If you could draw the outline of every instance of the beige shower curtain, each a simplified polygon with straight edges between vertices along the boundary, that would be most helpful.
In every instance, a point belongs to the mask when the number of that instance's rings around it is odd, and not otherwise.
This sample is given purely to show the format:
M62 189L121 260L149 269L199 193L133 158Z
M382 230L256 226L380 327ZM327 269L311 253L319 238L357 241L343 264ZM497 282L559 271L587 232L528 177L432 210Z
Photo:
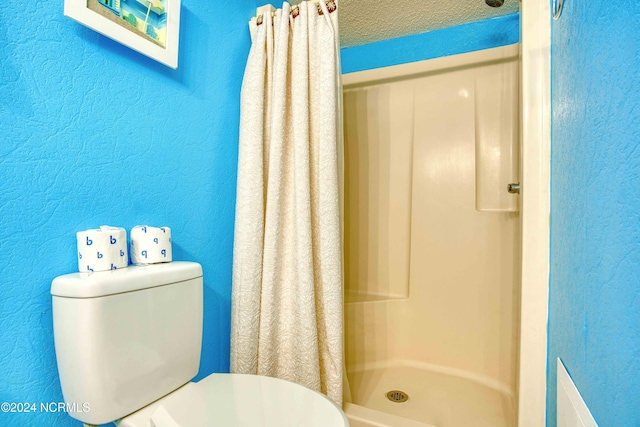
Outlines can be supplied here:
M336 2L304 3L292 9L287 2L272 16L268 13L250 23L252 43L244 78L241 101L241 118L234 251L231 351L231 372L272 376L295 382L324 393L340 405L342 401L343 373L343 308L340 219L339 150L341 146L341 97Z

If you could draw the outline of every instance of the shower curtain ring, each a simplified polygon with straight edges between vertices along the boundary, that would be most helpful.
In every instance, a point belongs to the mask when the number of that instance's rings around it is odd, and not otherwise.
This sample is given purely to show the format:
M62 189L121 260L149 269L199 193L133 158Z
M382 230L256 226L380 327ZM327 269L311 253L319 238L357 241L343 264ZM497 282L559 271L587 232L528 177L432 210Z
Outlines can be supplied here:
M552 16L554 20L558 20L560 16L562 13L564 0L553 0L553 5Z

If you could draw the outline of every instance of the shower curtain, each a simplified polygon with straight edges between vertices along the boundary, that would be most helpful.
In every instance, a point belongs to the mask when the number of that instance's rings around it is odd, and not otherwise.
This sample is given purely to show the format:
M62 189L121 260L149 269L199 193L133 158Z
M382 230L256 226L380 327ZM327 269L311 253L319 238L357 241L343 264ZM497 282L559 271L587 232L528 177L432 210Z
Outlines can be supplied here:
M292 381L322 392L338 404L342 402L343 372L343 307L340 208L340 162L338 154L342 143L341 95L336 1L321 1L319 5L306 1L293 8L287 3L273 15L266 13L250 22L252 43L242 87L240 137L233 270L231 372L265 375Z

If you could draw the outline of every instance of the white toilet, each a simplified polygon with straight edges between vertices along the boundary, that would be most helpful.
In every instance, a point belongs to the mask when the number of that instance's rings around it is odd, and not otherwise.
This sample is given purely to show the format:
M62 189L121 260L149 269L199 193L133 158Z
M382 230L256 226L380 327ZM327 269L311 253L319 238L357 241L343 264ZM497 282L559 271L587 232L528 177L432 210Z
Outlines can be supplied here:
M189 261L143 266L138 266L98 273L77 273L57 277L52 284L54 339L60 380L69 415L89 425L114 422L121 427L346 427L350 424L340 408L322 394L283 380L260 376L232 374L212 374L196 383L189 381L198 373L202 340L203 304L203 282L201 265Z

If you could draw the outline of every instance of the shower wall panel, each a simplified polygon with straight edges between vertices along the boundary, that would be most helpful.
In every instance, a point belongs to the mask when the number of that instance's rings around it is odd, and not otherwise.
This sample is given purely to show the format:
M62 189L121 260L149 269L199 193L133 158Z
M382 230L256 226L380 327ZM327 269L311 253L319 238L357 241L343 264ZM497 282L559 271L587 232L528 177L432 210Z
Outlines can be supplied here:
M351 219L345 223L345 253L347 292L346 301L368 301L391 298L407 298L409 290L410 240L412 184L413 116L413 93L410 86L400 84L376 86L344 93L345 128L345 184L345 216Z
M508 46L496 54L479 52L427 61L425 68L404 76L371 82L345 86L345 230L346 342L348 371L387 365L401 363L466 375L514 393L516 385L520 236L519 195L507 194L507 184L518 181L519 168L518 111L518 46Z

